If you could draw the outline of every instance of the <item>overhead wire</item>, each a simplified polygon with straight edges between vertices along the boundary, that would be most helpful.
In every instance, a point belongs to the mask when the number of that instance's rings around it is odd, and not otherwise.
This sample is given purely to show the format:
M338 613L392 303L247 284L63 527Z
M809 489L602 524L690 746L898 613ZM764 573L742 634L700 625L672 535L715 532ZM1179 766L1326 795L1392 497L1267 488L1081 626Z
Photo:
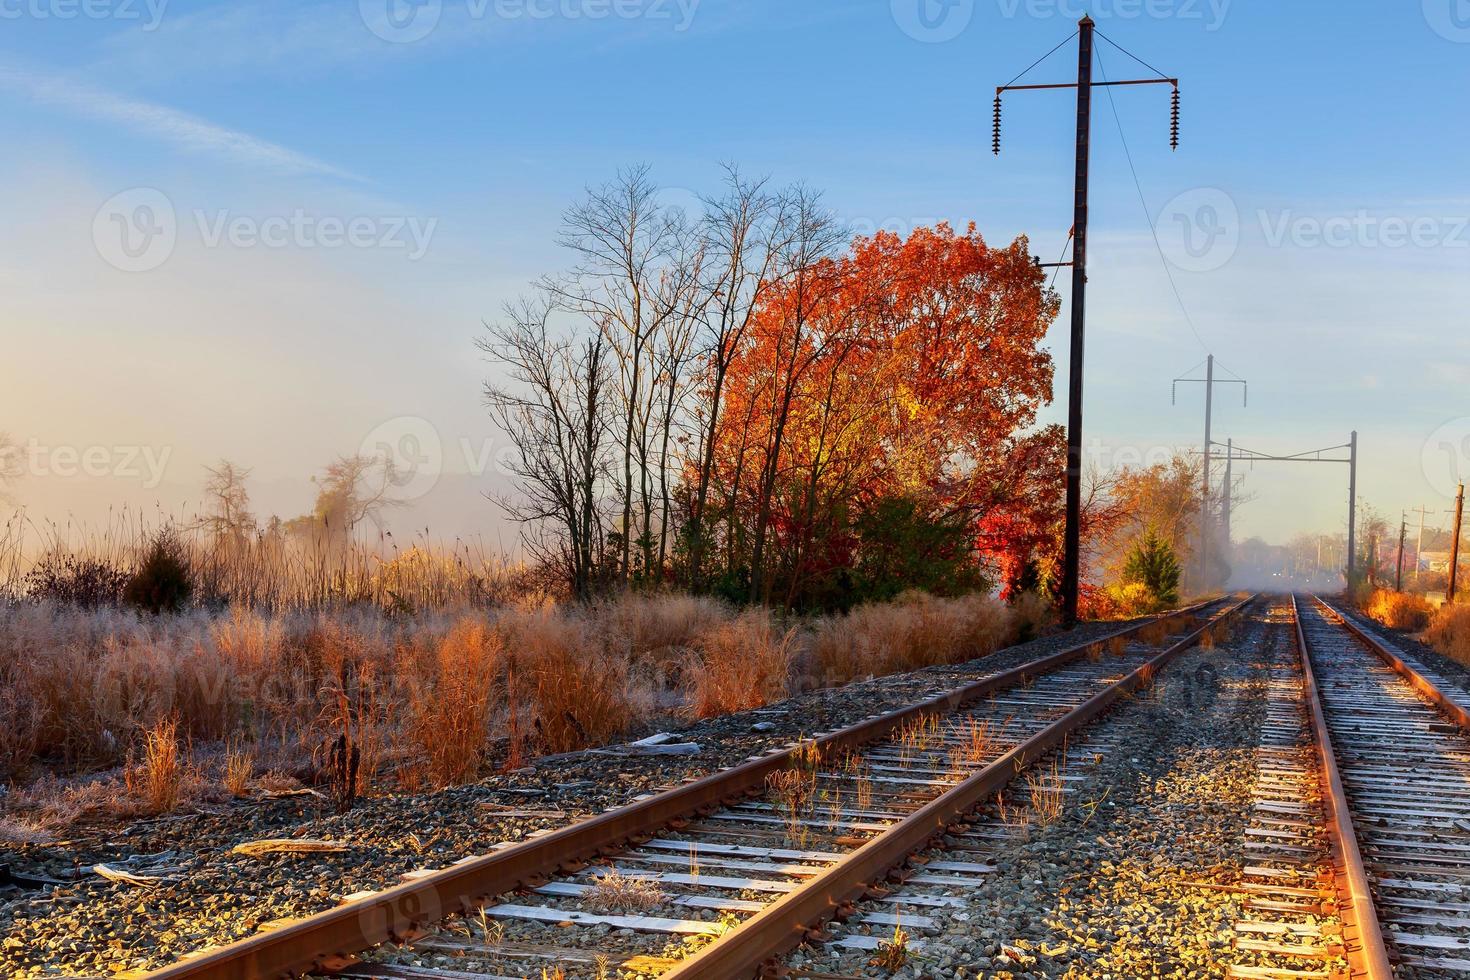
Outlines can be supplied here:
M1197 327L1183 298L1162 247L1154 220L1141 184L1111 88L1107 85L1106 89L1111 109L1146 222L1159 258L1181 313L1197 343L1206 351L1210 350ZM1101 54L1097 53L1099 69L1105 83L1108 78ZM1140 63L1154 71L1150 66L1140 60Z

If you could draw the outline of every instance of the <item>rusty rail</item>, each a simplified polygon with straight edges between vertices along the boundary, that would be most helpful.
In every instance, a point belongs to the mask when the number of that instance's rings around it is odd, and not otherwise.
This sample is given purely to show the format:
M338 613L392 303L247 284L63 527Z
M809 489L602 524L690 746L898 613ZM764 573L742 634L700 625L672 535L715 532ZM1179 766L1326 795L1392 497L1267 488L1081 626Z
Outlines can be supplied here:
M1416 671L1380 641L1356 622L1320 597L1313 595L1314 601L1342 621L1343 625L1366 646L1406 680L1414 689L1434 703L1440 710L1463 729L1470 732L1470 713L1452 700L1433 682Z
M797 890L788 894L662 976L666 980L738 980L771 973L764 969L772 958L799 945L814 929L847 910L861 896L971 812L1047 752L1063 745L1071 734L1100 716L1122 697L1150 681L1154 674L1195 644L1203 634L1253 601L1255 596L1237 602L1123 678L1078 706L1027 740L876 837Z
M705 814L763 790L767 775L791 764L794 746L486 855L471 858L439 871L226 946L206 950L144 975L145 980L246 980L295 974L329 966L382 943L410 941L431 923L474 908L490 898L524 887L536 887L562 868L573 869L679 820ZM1163 623L1181 619L1192 625L1196 614L1217 601L1197 604L1111 633L940 695L815 738L823 754L840 754L886 736L917 717L948 714L992 692L1017 685ZM928 806L910 818L935 819L936 811ZM1041 749L1027 743L1027 752Z
M1344 938L1353 976L1365 976L1370 980L1393 980L1394 973L1379 923L1379 919L1323 711L1296 600L1293 594L1291 606L1297 644L1304 677L1305 698L1322 768L1322 794L1328 817L1329 847L1344 927Z

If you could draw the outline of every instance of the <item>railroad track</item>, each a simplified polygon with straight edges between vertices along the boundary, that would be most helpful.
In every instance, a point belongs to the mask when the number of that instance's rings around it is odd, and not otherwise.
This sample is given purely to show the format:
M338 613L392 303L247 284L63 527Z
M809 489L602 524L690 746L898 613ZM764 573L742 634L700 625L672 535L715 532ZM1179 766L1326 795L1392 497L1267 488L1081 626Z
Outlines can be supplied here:
M1396 977L1470 977L1470 714L1466 697L1423 666L1410 663L1320 599L1294 602L1305 669L1306 696L1321 762L1322 786L1338 902L1345 928L1343 939L1356 974L1380 980ZM1311 828L1297 828L1290 843L1302 844Z
M1248 604L1247 599L1197 606L1076 646L933 698L812 739L537 837L442 868L415 872L393 889L351 897L338 908L181 961L147 975L155 980L240 980L312 971L346 977L435 978L616 975L620 972L679 978L750 977L771 966L775 957L820 934L824 922L857 915L879 930L954 902L913 897L913 886L972 887L995 869L979 861L910 862L933 841L968 834L967 816L1052 751L1068 758L1067 740ZM1043 794L1065 795L1069 774L1056 765L1034 777ZM854 904L865 897L881 907L896 882L908 886L902 907L858 913ZM425 967L425 957L452 956L453 969ZM839 942L877 946L881 940L850 934Z

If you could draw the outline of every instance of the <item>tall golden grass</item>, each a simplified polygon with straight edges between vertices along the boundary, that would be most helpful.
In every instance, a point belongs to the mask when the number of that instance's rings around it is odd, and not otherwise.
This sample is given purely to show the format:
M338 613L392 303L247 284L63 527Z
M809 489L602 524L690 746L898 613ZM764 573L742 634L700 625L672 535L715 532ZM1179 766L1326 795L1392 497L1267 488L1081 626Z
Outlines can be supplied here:
M1434 615L1425 634L1426 641L1440 653L1463 664L1470 665L1470 604L1460 603L1443 605Z
M1368 616L1393 629L1420 631L1428 626L1434 611L1423 596L1386 589L1376 589L1371 592L1361 604L1361 608Z
M345 729L360 753L359 790L389 786L395 773L407 785L460 783L530 754L563 752L614 741L664 716L707 717L768 704L799 692L864 677L984 656L1034 627L1026 615L988 596L942 599L914 594L892 604L863 606L846 615L804 621L682 596L632 596L588 607L548 603L426 612L411 618L369 606L324 610L203 609L153 618L114 608L86 610L31 601L11 606L0 620L0 778L104 769L146 752L161 723L176 726L177 740L220 755L219 778L237 792L250 778L227 757L248 757L253 771L319 779L323 748Z
M333 608L349 605L369 605L399 614L457 606L497 604L545 594L543 578L523 564L511 562L480 540L435 541L425 528L402 545L389 531L365 538L321 533L323 529L294 531L279 527L236 536L216 536L187 516L126 510L117 512L101 527L35 522L23 512L14 512L0 529L0 599L26 596L29 572L49 556L70 556L126 572L135 569L161 527L174 531L189 566L197 597L206 603L229 604L276 611Z

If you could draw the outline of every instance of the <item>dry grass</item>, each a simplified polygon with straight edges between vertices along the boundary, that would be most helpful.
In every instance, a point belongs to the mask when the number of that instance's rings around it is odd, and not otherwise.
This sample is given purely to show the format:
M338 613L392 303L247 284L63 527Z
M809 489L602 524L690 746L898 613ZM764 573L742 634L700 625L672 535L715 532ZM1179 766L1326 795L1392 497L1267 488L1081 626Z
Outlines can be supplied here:
M142 762L138 768L128 773L130 791L143 802L148 812L156 814L174 811L179 801L184 769L177 737L178 723L170 717L159 721L144 734Z
M446 635L438 639L422 675L423 683L411 690L407 736L425 758L428 777L435 785L444 786L468 782L477 776L489 738L496 676L504 657L503 639L482 621L466 620L455 623Z
M663 904L668 898L657 881L647 878L627 875L615 869L597 876L592 889L583 896L583 903L595 912L632 914L650 912Z
M906 593L893 603L860 606L845 616L827 618L818 623L812 643L814 677L808 687L837 686L857 679L938 665L959 663L981 657L1015 641L1024 629L1036 629L1039 624L1025 617L1036 617L1044 607L1030 604L1020 612L992 597L979 595L950 599L938 598L921 593Z
M1056 762L1048 769L1028 771L1025 775L1033 818L1038 825L1044 827L1049 826L1060 820L1064 812L1065 796L1065 783Z
M707 718L763 706L787 697L791 689L790 677L796 650L796 629L781 629L766 610L748 610L722 623L698 640L698 654L689 665L687 672L690 684L689 711L694 717Z
M649 724L664 710L704 718L765 705L816 685L798 666L816 664L820 684L980 656L1014 640L1023 617L992 598L937 599L912 595L900 602L818 620L783 619L767 610L738 611L711 600L674 596L632 597L589 607L539 604L401 615L366 606L333 610L197 609L175 615L145 618L121 609L82 609L30 602L5 607L0 629L0 777L23 785L54 774L103 773L66 796L54 787L28 803L10 793L2 815L56 828L75 818L118 817L284 786L322 785L333 744L344 734L358 753L355 792L469 782L497 766L517 767L532 754L570 751L615 741ZM932 732L915 734L915 745L933 742Z
M1390 628L1417 632L1429 626L1434 611L1428 602L1421 596L1384 589L1372 591L1363 607L1365 613L1375 620Z
M223 784L229 793L236 798L244 797L249 794L250 782L254 774L255 758L253 749L233 741L227 748L224 766Z
M1425 634L1425 640L1440 653L1463 664L1470 665L1470 605L1461 603L1443 605L1434 615Z

